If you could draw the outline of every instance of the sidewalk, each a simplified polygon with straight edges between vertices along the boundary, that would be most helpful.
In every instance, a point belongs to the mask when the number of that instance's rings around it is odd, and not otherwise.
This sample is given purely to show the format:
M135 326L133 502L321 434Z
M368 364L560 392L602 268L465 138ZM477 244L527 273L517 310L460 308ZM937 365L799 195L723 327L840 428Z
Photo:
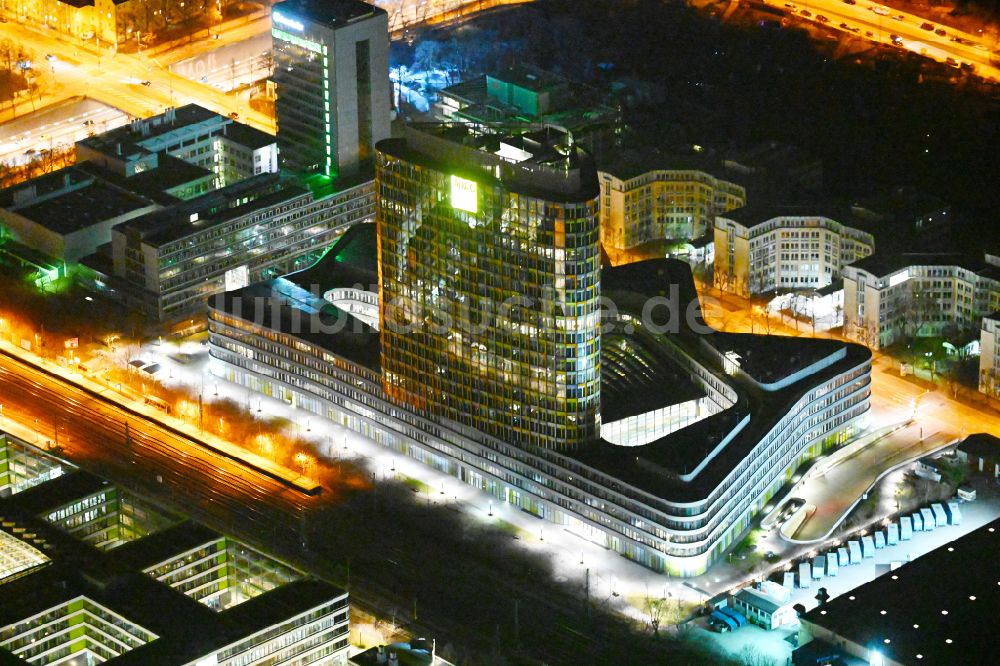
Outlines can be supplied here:
M189 342L144 345L139 356L162 364L161 377L169 369L173 379L164 381L165 385L181 384L193 387L217 385L219 399L228 398L242 404L249 403L266 416L288 419L291 431L313 442L320 459L334 467L340 459L351 459L366 467L373 481L400 480L412 489L415 500L444 506L468 516L471 524L491 525L508 533L524 547L549 556L557 582L579 583L581 591L589 574L591 599L639 621L647 619L638 607L647 595L658 598L670 595L685 602L700 603L703 595L685 584L682 579L672 578L646 568L591 540L585 535L537 517L434 469L394 452L359 434L318 415L295 408L280 400L257 393L209 374L207 349L199 343ZM171 358L179 353L198 359L184 365Z

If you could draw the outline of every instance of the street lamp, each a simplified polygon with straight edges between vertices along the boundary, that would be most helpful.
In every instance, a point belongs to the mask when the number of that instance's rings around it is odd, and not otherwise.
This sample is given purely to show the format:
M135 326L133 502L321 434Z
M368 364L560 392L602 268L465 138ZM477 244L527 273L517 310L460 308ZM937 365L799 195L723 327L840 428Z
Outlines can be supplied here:
M300 452L295 455L295 462L300 465L301 471L304 476L307 469L311 462L311 458L306 453Z

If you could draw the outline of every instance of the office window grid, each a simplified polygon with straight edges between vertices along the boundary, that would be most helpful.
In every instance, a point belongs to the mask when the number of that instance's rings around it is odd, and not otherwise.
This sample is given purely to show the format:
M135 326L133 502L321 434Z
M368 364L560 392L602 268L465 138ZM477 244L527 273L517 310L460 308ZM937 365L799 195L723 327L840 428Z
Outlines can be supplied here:
M382 296L381 300L382 362L387 393L418 407L516 443L562 448L597 436L599 416L599 267L596 201L557 203L506 190L500 183L478 185L477 213L458 210L450 204L450 175L379 153L376 174Z

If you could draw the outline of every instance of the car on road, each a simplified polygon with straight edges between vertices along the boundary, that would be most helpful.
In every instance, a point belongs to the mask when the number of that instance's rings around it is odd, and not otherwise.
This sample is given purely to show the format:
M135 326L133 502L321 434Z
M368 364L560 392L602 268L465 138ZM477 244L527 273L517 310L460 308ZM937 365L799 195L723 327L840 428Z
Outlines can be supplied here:
M872 38L874 37L874 33L871 31L866 31L865 34L866 37Z
M239 119L239 114L236 112L230 112L228 115L229 118L235 120Z
M974 64L965 62L964 62L959 66L963 71L970 72L974 72L976 68Z
M904 16L900 14L901 15L893 15L891 18L894 20L901 21L905 21L905 17Z
M828 18L822 15L817 15L816 18L817 21L824 24L829 22Z
M811 12L807 10L801 10L800 15L807 18L812 16Z
M946 60L946 64L953 67L957 68L960 66L957 60L951 57L947 57Z
M902 45L902 41L900 36L895 34L891 34L890 37L891 42L895 45L900 46Z
M83 122L84 127L85 126L92 126L94 125L94 121L92 119L88 119Z
M870 9L876 14L882 16L888 16L890 12L888 8L881 6L874 6Z
M46 54L45 59L50 62L52 62L56 60L56 56L54 54L48 53L50 54Z
M4 17L0 16L0 23L5 23L9 21Z
M152 81L146 80L144 81L142 81L141 84L142 85L147 87L152 85L151 82Z
M942 36L946 36L947 34L946 30L945 30L941 28L938 28L934 31L936 35Z
M856 5L856 0L841 0L845 3L843 4L852 5Z
M791 3L785 3L783 7L793 10L797 9L797 6Z
M963 38L958 36L951 37L951 41L957 43L964 44L967 42Z
M921 29L928 31L932 31L936 28L935 27L932 23L927 22L923 22L920 26Z

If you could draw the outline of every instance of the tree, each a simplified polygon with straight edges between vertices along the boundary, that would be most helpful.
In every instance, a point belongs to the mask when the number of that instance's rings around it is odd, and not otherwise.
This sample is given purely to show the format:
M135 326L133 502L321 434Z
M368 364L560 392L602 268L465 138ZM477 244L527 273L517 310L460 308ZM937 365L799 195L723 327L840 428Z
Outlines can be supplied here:
M751 645L745 645L738 655L739 662L744 666L778 666L778 664L771 658L761 653L759 649Z
M442 63L444 56L443 49L441 43L433 40L424 40L417 46L414 57L414 67L425 72L430 72L439 69Z

